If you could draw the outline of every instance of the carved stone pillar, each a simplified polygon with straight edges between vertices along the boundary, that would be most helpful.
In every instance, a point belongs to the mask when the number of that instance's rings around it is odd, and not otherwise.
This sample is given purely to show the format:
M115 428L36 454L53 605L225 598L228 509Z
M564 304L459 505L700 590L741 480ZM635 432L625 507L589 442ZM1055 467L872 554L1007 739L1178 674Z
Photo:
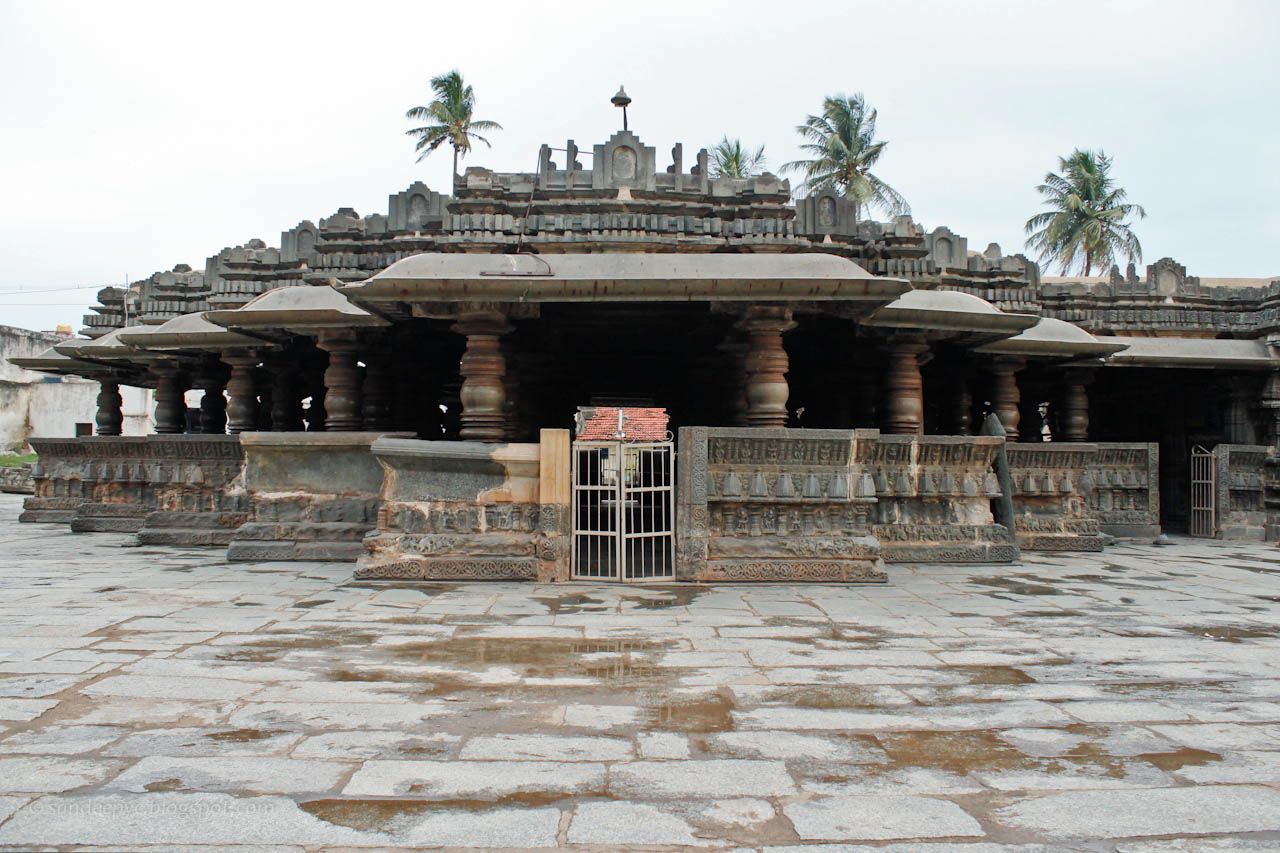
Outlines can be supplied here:
M1061 432L1060 440L1068 442L1084 442L1088 441L1089 425L1089 407L1088 386L1094 379L1093 370L1085 368L1067 368L1064 372L1062 395L1062 412L1059 421Z
M746 316L736 325L746 334L746 353L744 357L746 410L745 419L749 427L786 427L788 419L787 401L790 395L787 377L789 363L782 337L783 333L795 327L790 309L772 306L753 306L747 310Z
M716 347L723 355L723 361L729 394L727 402L729 411L728 424L737 427L747 426L746 415L748 407L746 388L748 376L746 366L746 357L748 350L747 344L734 335Z
M115 381L103 380L100 384L100 391L96 398L97 410L95 419L96 429L96 434L100 436L118 436L122 434L123 417L122 410L122 399L119 389L119 383Z
M389 429L392 425L392 382L390 354L383 348L377 348L368 352L364 357L365 369L362 390L362 407L363 427L367 430Z
M922 430L924 413L923 384L920 367L920 359L928 350L928 343L922 335L897 335L890 339L886 348L887 362L884 374L885 402L883 429L887 434L918 434Z
M879 422L880 398L879 366L864 361L858 367L854 380L855 410L854 426L862 428L875 428Z
M311 432L324 430L326 417L325 404L324 367L317 364L308 369L305 378L306 395L310 398L305 412L306 430Z
M1005 430L1008 441L1017 441L1019 437L1020 409L1020 393L1017 381L1017 374L1025 365L1025 359L1009 356L998 356L993 359L991 369L992 383L991 398L992 408Z
M200 429L202 434L225 434L227 425L227 406L224 392L227 380L227 373L224 366L219 361L205 365L197 380L198 387L203 390L200 406Z
M474 311L463 314L452 329L466 337L466 349L460 361L460 370L463 380L460 392L461 412L461 436L464 441L500 442L504 440L507 422L505 381L506 365L500 341L502 336L512 330L505 316L497 311Z
M1262 396L1261 405L1267 417L1266 424L1268 444L1276 448L1280 448L1280 371L1273 371L1267 378Z
M951 375L951 427L955 435L972 435L972 421L973 399L970 387L970 377L968 367L963 365L953 371Z
M329 354L329 362L324 374L325 397L324 404L326 415L324 427L326 431L360 431L362 424L360 401L360 386L361 380L356 357L358 346L355 333L347 330L322 332L318 340L318 346Z
M1257 444L1257 431L1254 419L1254 409L1259 401L1259 390L1257 382L1254 377L1246 376L1229 377L1226 382L1227 394L1226 408L1224 414L1224 430L1227 443L1236 444Z
M222 361L230 366L230 376L226 388L230 401L226 409L228 418L227 431L233 435L257 429L258 410L257 389L254 375L260 357L253 351L236 351L224 351Z
M301 431L303 427L302 420L301 391L298 371L293 361L286 356L280 356L269 361L272 369L272 381L270 414L273 431Z
M185 390L181 371L177 365L163 362L151 366L151 372L156 380L154 416L154 429L156 434L181 434L185 432L186 422Z

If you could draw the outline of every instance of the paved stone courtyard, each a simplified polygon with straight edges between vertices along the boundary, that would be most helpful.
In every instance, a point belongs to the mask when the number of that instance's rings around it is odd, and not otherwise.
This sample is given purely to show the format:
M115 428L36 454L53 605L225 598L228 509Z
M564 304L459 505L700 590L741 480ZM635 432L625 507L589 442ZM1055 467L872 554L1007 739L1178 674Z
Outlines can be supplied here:
M245 846L278 849L403 846L959 850L1217 851L1280 849L1280 551L1268 546L1177 540L1172 547L1115 546L1100 555L1032 555L1015 567L890 567L891 584L877 587L772 586L670 587L361 584L339 564L227 564L216 551L128 547L125 535L73 535L60 526L18 525L19 498L0 495L0 848Z

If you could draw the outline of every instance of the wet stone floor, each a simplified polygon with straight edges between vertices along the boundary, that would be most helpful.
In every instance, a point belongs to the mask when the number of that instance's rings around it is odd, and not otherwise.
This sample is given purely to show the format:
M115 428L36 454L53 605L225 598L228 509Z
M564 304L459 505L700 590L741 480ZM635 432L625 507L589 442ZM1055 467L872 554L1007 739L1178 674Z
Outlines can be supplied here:
M347 564L227 564L218 551L128 547L129 537L15 523L21 500L2 496L0 520L0 849L319 849L413 847L963 851L1280 851L1280 552L1271 546L1180 540L1165 548L1121 544L1100 555L1032 555L1015 567L891 566L891 584L871 588L802 585L640 588L594 585L382 585L353 582Z

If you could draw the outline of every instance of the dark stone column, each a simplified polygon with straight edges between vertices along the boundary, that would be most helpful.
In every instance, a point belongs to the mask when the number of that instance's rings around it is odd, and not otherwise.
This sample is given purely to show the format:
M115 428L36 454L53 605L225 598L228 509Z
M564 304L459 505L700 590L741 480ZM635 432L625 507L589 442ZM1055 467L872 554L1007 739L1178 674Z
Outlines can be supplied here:
M922 335L898 335L891 338L886 348L888 362L884 373L885 401L883 428L887 434L918 434L922 430L924 409L923 384L920 367L920 359L928 350L928 343Z
M463 380L460 392L461 410L461 436L463 440L490 442L504 441L507 420L505 382L506 365L500 342L502 336L512 330L506 319L499 311L475 311L462 314L452 330L466 336L466 349L460 361L460 370Z
M178 365L163 362L151 366L151 372L156 380L154 418L154 429L156 434L181 434L185 432L186 420L185 392L182 374Z
M1025 365L1025 360L1017 357L998 356L993 359L991 368L992 384L991 396L992 408L1004 427L1007 441L1019 441L1020 408L1020 393L1017 381L1017 374Z
M744 419L749 427L786 427L788 419L787 401L790 395L787 377L789 362L783 342L783 333L795 327L790 309L771 306L753 306L737 325L746 335L745 371L746 375L745 394L747 406Z
M228 418L227 431L232 435L257 429L258 404L254 374L259 360L258 355L252 351L237 350L224 352L221 360L230 366L230 377L227 383L227 390L230 400L226 410Z
M273 431L301 431L303 427L299 372L293 360L288 355L281 355L268 361L272 368L271 417Z
M1280 371L1273 371L1267 378L1262 395L1261 404L1264 412L1267 416L1266 424L1268 443L1273 447L1280 448Z
M951 375L951 427L955 435L972 435L972 421L973 399L970 387L970 377L967 365L961 365L954 370Z
M203 390L200 406L200 426L202 434L225 434L227 425L227 405L224 392L227 381L227 371L221 362L212 362L205 365L197 380L198 387Z
M1252 377L1234 376L1226 380L1227 397L1224 415L1224 429L1226 442L1232 444L1257 444L1257 432L1253 417L1253 409L1258 400L1258 389L1257 384Z
M307 369L305 376L306 395L310 400L305 412L306 431L324 431L326 418L325 402L326 390L324 384L324 374L327 363L327 356L323 356L324 362L318 362Z
M119 389L119 382L104 379L100 384L100 391L96 398L97 406L97 411L95 419L96 427L96 434L102 436L118 436L122 434L123 417L122 410L122 399Z
M324 374L326 419L324 427L326 431L360 431L362 424L360 405L360 377L356 357L358 346L354 332L342 330L322 332L317 345L329 354L329 362Z
M1064 372L1062 395L1062 410L1059 422L1061 433L1060 440L1068 442L1084 442L1088 440L1089 426L1089 407L1088 386L1094 379L1093 370L1085 368L1067 368Z
M362 416L364 429L369 430L389 429L392 425L392 381L389 352L384 347L374 347L367 352L363 359L365 366L362 390Z
M724 356L725 374L728 378L727 386L729 391L728 402L729 415L728 422L731 426L742 427L747 425L746 414L748 407L746 388L748 377L746 366L747 344L735 334L717 346Z

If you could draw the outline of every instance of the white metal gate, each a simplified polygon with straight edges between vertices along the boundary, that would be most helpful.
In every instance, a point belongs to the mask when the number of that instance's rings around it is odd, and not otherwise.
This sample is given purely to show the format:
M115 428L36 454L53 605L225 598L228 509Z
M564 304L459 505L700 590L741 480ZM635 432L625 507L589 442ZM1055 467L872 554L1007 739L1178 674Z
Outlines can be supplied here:
M1192 537L1212 538L1216 536L1216 453L1198 445L1192 449L1190 486L1191 502L1189 532Z
M572 576L577 579L640 581L674 578L674 446L672 442L635 443L578 441L573 444L572 478L573 526Z

